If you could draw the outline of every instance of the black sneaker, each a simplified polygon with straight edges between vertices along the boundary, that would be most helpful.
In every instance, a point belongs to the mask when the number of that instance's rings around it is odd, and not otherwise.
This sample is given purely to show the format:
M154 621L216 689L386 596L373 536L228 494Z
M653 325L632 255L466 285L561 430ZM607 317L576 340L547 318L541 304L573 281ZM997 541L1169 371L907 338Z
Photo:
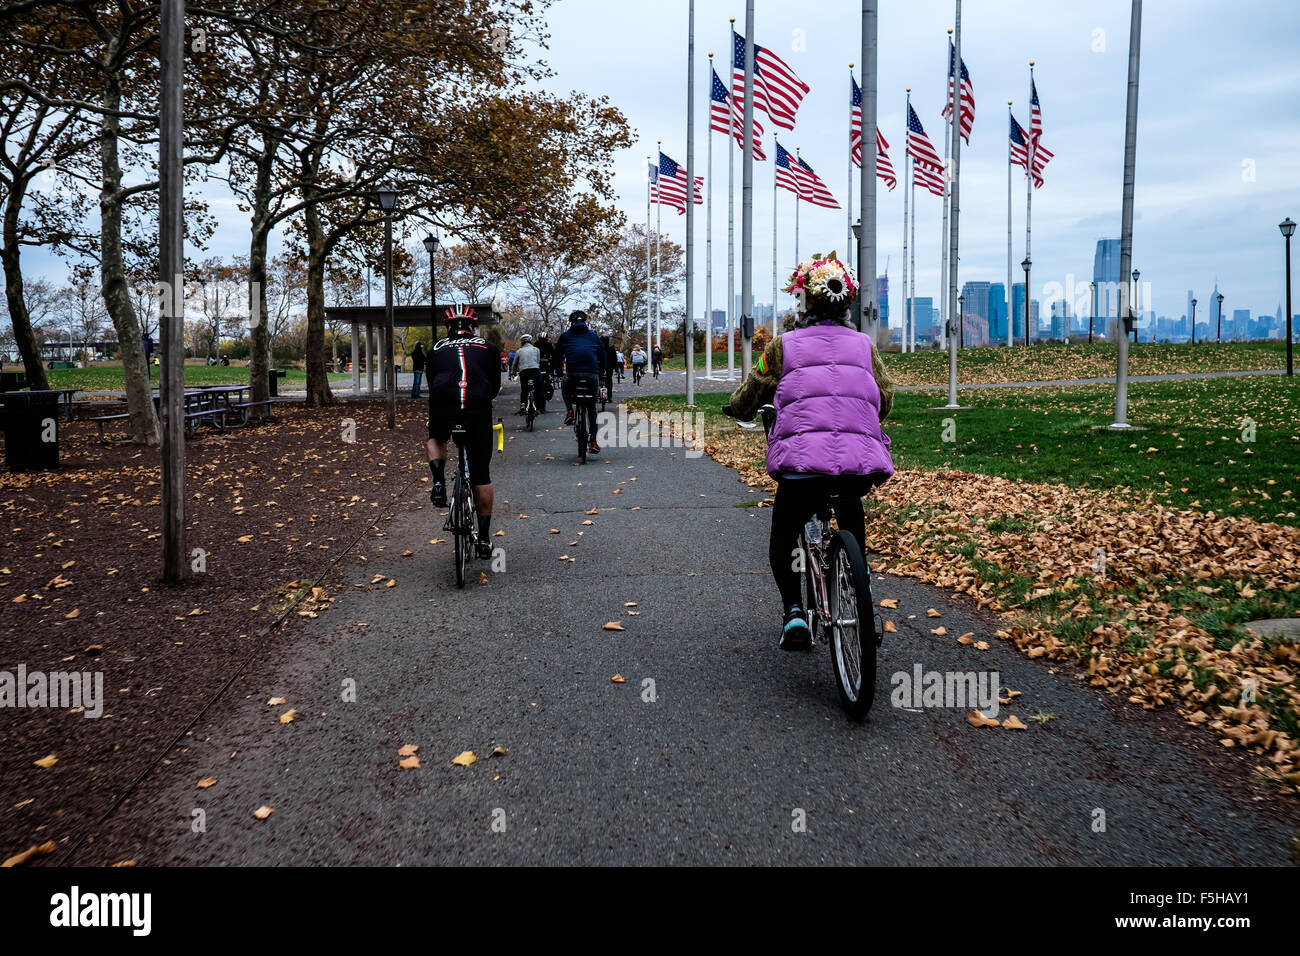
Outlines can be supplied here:
M805 614L799 605L794 605L785 613L784 625L779 645L782 650L789 651L807 651L811 649L811 634Z
M439 481L435 481L430 493L431 503L436 507L443 508L448 506L445 483Z
M492 546L490 541L486 540L479 540L477 543L477 557L481 560L490 560L492 557Z

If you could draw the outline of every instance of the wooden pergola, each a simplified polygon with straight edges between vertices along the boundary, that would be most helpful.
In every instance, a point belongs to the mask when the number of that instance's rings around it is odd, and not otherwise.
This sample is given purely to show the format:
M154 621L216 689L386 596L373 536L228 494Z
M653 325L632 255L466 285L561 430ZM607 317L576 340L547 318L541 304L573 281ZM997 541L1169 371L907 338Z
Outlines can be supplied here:
M352 387L354 395L361 395L360 364L363 328L364 339L366 378L366 394L374 396L382 393L382 388L376 389L376 363L380 356L387 354L382 342L385 325L385 306L349 306L327 307L325 313L326 323L346 323L351 325ZM396 306L392 307L394 329L424 328L433 326L434 307L428 305L412 306ZM500 323L501 317L490 302L470 305L482 326ZM452 304L436 306L438 325L445 325L447 313L462 307Z

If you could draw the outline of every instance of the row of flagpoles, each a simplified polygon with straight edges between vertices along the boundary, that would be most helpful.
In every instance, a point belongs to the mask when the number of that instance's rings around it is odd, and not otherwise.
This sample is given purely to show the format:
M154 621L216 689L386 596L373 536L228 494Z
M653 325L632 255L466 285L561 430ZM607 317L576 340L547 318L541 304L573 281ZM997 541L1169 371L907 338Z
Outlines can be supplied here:
M659 256L650 236L650 206L656 205L655 247L660 233L662 205L668 205L687 217L688 272L693 258L693 205L706 204L701 187L707 188L705 327L712 333L712 132L728 136L728 300L727 305L728 379L735 375L735 146L740 145L747 161L767 161L760 110L775 128L793 132L799 107L811 90L778 55L754 42L752 70L746 70L747 37L738 34L732 17L730 87L718 75L710 52L710 104L707 176L694 175L688 168L693 158L693 69L689 70L688 163L680 165L660 149L656 161L650 162L647 189L647 267L656 278L653 305L647 292L647 343L661 340L659 308ZM960 0L955 0L957 32L948 29L948 94L944 108L945 150L942 158L930 140L912 104L909 86L905 107L903 299L905 307L902 348L916 350L914 303L916 184L943 200L940 289L940 327L950 344L959 337L963 316L952 317L957 310L955 256L956 208L959 186L958 145L952 135L952 117L957 114L960 139L968 144L975 117L974 85L960 53ZM1042 115L1030 62L1030 128L1026 132L1008 109L1008 214L1007 345L1014 345L1012 305L1012 166L1024 167L1026 180L1026 296L1028 300L1033 188L1043 186L1043 170L1053 154L1041 143ZM829 188L805 159L784 149L773 128L773 334L779 334L776 302L779 277L777 205L779 188L795 195L795 259L799 257L799 210L801 201L830 209L841 208ZM854 246L852 202L854 166L862 168L862 92L850 66L850 105L847 222L846 235L850 250ZM877 127L875 176L893 190L898 183L884 134ZM858 263L859 278L874 304L874 277L863 275ZM694 60L694 4L692 0L689 60ZM712 347L706 348L706 376L712 377ZM747 34L752 35L752 9L747 9ZM1025 320L1025 341L1028 345L1033 331ZM747 124L750 131L747 144L743 132ZM955 405L955 378L950 396ZM746 242L741 254L753 252ZM746 89L754 91L747 102Z

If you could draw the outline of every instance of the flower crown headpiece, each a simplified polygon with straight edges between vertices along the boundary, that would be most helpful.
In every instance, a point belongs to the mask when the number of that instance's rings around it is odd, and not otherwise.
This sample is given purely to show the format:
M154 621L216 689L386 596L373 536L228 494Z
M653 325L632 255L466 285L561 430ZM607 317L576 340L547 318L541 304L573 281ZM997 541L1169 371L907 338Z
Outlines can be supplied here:
M816 254L806 259L794 270L784 291L791 292L804 291L809 306L815 298L847 309L858 296L859 287L850 270L837 257L837 253L833 251L828 255Z

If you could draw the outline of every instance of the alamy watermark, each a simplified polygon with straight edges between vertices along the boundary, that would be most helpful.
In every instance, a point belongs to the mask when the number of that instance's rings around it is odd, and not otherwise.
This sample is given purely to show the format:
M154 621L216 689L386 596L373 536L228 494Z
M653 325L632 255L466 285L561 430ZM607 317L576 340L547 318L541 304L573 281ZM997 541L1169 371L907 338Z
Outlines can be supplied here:
M986 717L996 717L998 712L1000 689L999 673L995 671L969 672L954 672L924 671L922 664L916 663L911 673L904 671L895 672L891 677L891 704L896 708L978 708Z
M700 458L704 453L705 426L703 416L690 411L646 414L636 411L629 413L625 405L619 405L617 413L606 411L598 414L596 441L602 446L622 448L685 448L685 458Z
M103 672L59 672L28 671L26 665L20 664L15 672L0 670L0 708L39 708L52 707L72 709L80 707L84 717L95 719L103 715Z

